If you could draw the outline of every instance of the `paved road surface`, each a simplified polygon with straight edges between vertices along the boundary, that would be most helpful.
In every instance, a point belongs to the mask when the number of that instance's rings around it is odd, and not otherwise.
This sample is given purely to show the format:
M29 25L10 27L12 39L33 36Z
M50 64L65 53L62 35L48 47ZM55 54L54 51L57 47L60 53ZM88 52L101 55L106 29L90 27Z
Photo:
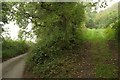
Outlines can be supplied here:
M25 64L25 58L26 54L24 54L19 56L18 56L6 61L2 63L0 63L0 72L3 72L1 73L3 74L0 73L0 78L22 78L23 72L24 72ZM2 68L1 69L1 67L2 67Z

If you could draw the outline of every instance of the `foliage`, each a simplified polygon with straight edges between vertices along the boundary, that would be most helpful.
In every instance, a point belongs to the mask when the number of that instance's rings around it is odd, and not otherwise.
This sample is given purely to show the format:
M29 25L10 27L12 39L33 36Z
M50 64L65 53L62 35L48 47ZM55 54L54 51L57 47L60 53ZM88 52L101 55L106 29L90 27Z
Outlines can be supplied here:
M92 28L90 29L95 28L97 27L95 23L95 20L94 19L97 13L96 11L92 11L92 7L86 7L85 11L86 9L86 19L85 23L87 28Z
M107 40L115 40L116 38L116 29L110 28L112 27L109 27L105 28L104 34L106 34L106 36L105 36Z
M14 41L10 39L6 39L8 40L3 41L2 46L2 59L5 60L10 59L8 58L14 57L18 55L23 54L26 52L27 52L28 48L28 45L24 42L26 41Z
M0 18L2 18L0 21L2 21L4 23L8 23L8 19L6 15L6 14L10 13L7 11L10 11L9 5L6 3L2 3L2 7L0 15Z

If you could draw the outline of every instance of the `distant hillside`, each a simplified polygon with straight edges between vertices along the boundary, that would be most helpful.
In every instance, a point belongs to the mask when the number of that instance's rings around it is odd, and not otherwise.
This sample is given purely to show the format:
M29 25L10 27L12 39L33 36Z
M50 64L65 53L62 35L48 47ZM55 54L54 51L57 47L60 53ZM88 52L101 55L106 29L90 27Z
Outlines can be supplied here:
M114 11L118 11L118 3L113 4L111 7L109 7L106 9L99 12L99 14L110 13L108 12Z
M114 20L115 22L118 17L118 3L113 4L111 7L110 7L104 10L103 10L96 14L96 15L95 19L94 19L98 27L107 27L109 24L114 22Z

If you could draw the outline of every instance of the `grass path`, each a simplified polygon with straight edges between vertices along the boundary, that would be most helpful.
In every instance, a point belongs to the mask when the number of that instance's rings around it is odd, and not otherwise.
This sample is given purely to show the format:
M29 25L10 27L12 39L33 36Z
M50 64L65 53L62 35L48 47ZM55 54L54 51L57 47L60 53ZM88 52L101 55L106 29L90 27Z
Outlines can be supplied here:
M104 34L104 30L100 29L96 30L98 29L94 30L89 30L86 35L88 34L90 36L86 36L86 40L88 40L91 45L91 49L88 50L89 52L92 56L91 55L92 61L92 62L94 65L95 66L94 71L96 73L96 77L109 78L116 78L118 76L117 73L118 66L117 65L117 59L118 61L117 57L117 53L118 55L117 50L118 50L117 47L113 41L109 44L109 40L107 40L105 36L107 34ZM111 48L110 50L111 45L113 47L115 48L113 49ZM114 46L112 45L111 44L111 43L115 45ZM115 49L116 51L116 52L114 51Z
M117 71L116 73L117 70L117 66L115 65L115 61L117 61L116 57L115 59L112 52L108 47L110 47L105 43L107 42L99 42L95 41L97 42L92 42L92 46L90 52L92 56L92 61L95 65L95 70L94 68L97 77L108 78L112 78L117 77ZM113 53L116 54L118 53Z

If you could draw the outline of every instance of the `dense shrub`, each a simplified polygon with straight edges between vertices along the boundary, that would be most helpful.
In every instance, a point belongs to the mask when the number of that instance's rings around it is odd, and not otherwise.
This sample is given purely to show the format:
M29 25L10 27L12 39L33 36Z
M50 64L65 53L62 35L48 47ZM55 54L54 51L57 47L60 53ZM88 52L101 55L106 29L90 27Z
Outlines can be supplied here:
M2 46L2 54L3 60L5 60L18 55L25 53L28 49L28 47L26 43L24 42L26 41L14 41L10 39L6 39L8 40L3 41Z

